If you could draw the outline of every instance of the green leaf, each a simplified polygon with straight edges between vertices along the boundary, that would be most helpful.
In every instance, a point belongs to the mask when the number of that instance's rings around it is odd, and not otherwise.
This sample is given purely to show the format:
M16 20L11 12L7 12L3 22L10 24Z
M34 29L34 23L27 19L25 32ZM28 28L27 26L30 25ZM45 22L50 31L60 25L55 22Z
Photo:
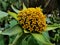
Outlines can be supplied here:
M36 41L32 35L28 33L27 35L27 32L25 37L24 35L24 37L20 43L20 45L38 45L37 41Z
M47 40L46 41L50 43L50 38L48 32L47 31L42 33L43 37Z
M15 45L23 45L27 45L29 36L31 36L31 34L30 33L26 34L28 33L23 33L17 41ZM24 43L25 44L23 44L23 43ZM29 45L29 44L28 43L28 45Z
M45 37L41 34L32 34L32 36L36 39L39 44L40 42L47 45L52 45L50 42L46 41Z
M2 2L3 9L6 10L8 5L6 2Z
M8 45L16 45L17 42L20 37L21 37L22 33L18 34L17 35L11 44Z
M53 30L59 27L56 27L48 26L46 30L47 31Z
M46 22L48 23L52 23L50 19L51 18L46 18Z
M20 5L19 3L20 2L16 2L15 5L18 10Z
M35 39L31 34L27 39L28 45L39 45Z
M46 31L53 30L59 28L60 28L60 24L55 24L51 25L47 25L47 27Z
M9 35L10 36L15 35L21 33L22 33L22 28L21 30L20 26L17 25L13 27L5 30L6 31L1 32L0 34L5 35Z
M0 19L1 19L7 16L8 14L8 13L1 11L0 12Z
M13 12L8 11L9 16L10 15L17 20L17 14Z
M11 7L13 10L14 11L17 13L19 13L19 9L18 11L17 9L12 6L14 5L11 5Z
M4 40L2 35L0 35L0 45L4 45Z
M22 40L22 44L20 45L28 45L27 41L26 40L27 36Z
M26 9L27 8L23 2L23 9Z
M12 43L15 39L16 35L12 35L14 36L10 36L9 39L9 44L13 44Z
M0 0L0 4L2 1L3 0Z
M11 20L10 23L10 27L12 27L18 24L19 23L15 20Z
M31 33L29 31L25 30L24 29L24 33Z

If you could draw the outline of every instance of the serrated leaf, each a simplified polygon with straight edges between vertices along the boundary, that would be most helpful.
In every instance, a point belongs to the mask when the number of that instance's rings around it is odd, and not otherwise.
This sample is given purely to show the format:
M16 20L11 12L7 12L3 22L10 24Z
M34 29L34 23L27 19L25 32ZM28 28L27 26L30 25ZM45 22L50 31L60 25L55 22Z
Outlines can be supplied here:
M7 16L8 14L8 13L1 11L0 12L0 19L1 19Z
M9 35L10 36L15 35L21 33L22 33L22 28L21 30L20 26L17 25L13 27L5 30L6 31L1 32L0 34L5 35Z
M51 43L47 42L43 35L41 34L32 34L32 36L36 39L38 43L40 42L47 45L53 45Z

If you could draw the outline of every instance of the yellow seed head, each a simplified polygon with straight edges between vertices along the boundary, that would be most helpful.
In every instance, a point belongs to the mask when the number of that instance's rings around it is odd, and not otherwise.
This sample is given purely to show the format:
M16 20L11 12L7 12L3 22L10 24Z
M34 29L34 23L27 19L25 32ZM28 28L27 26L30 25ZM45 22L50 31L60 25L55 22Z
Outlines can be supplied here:
M26 29L30 31L31 32L35 32L33 31L39 32L44 31L46 28L46 17L43 13L41 8L37 7L38 8L28 8L23 10L18 13L18 20L23 29Z

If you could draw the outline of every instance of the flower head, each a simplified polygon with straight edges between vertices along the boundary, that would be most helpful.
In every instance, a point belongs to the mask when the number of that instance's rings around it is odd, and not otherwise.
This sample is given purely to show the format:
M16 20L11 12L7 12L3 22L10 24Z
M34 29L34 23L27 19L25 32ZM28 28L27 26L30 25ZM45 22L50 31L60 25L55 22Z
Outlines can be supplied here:
M28 8L24 10L22 10L22 11L18 13L18 20L23 29L29 30L31 32L35 32L33 31L39 32L44 31L46 28L46 17L43 13L41 8L37 7L38 8Z

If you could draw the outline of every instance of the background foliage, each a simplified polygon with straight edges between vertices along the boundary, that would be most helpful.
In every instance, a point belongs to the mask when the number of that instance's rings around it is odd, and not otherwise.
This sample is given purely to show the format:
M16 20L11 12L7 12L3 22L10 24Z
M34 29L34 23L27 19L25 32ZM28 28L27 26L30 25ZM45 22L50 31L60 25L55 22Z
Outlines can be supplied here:
M38 0L0 0L0 45L50 45L55 44L56 45L60 45L60 21L59 12L59 8L57 6L57 1L56 0L50 1L48 2L50 3L46 3L49 1L45 0L40 0L42 1ZM23 6L23 1L27 8L28 7L32 7L41 6L39 7L43 8L43 12L48 15L46 15L47 17L47 19L46 19L48 26L47 30L46 28L47 31L40 33L42 34L36 33L30 33L26 31L21 31L23 30L19 24L18 24L17 20L16 20L11 16L9 15L16 15L18 10L23 10L21 9L25 6ZM12 12L9 13L6 11L10 10ZM53 3L53 7L52 5Z

